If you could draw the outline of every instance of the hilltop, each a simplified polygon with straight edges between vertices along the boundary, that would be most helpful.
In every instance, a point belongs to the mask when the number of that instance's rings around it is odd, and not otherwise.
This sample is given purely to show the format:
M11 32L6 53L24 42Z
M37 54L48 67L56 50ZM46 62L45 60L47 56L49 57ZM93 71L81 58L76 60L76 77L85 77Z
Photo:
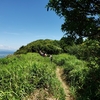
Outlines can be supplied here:
M22 46L18 49L20 50L18 50L13 54L22 54L23 53L24 54L30 52L39 52L39 50L40 50L49 54L58 54L62 52L62 48L60 46L60 41L56 40L44 39L46 40L41 39L39 40L37 40L30 43L25 46Z

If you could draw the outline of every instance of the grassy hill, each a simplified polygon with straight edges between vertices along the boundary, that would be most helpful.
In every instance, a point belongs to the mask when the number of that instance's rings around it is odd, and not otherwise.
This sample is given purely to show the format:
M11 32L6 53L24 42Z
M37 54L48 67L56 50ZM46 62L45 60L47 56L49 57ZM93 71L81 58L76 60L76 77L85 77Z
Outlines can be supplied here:
M46 90L49 94L47 94L56 97L54 98L59 98L59 100L63 100L65 99L60 99L65 97L63 90L60 86L60 83L56 77L55 71L56 67L56 66L53 62L51 65L50 59L47 57L45 58L36 53L27 53L29 54L12 55L11 55L5 58L1 59L0 60L0 100L18 100L23 99L28 95L34 92L34 90L38 89L42 89Z
M58 100L65 100L65 96L63 88L62 89L61 84L59 81L56 76L56 67L60 66L59 67L64 69L63 77L64 76L66 77L65 80L68 84L69 84L71 93L74 97L74 98L78 98L81 96L80 92L77 92L82 89L83 89L83 86L89 71L90 71L90 68L88 67L86 62L79 60L74 56L71 56L67 54L53 55L53 62L51 63L49 57L43 57L41 56L37 53L26 53L28 54L12 55L2 59L0 59L0 80L1 78L0 85L0 100L22 100L26 98L32 93L34 94L35 92L33 91L39 90L46 91L44 97L39 96L41 97L39 98L45 98L49 97L58 98ZM87 97L85 97L86 99L84 100L87 100Z
M24 54L30 52L39 52L40 50L44 52L44 53L51 54L58 54L62 52L63 51L61 47L60 46L60 42L56 40L44 39L46 40L41 39L39 40L37 40L30 43L25 46L20 47L19 50L18 50L13 54L22 54L23 53Z
M63 50L61 47L61 43L60 45L59 41L45 39L47 40L38 40L30 43L25 46L23 46L12 55L10 55L5 58L0 59L0 100L26 100L36 93L36 95L38 91L38 95L37 98L41 100L46 100L48 97L53 98L60 100L65 100L65 95L64 90L61 86L61 84L56 75L56 71L57 67L63 69L62 78L64 78L64 81L69 85L71 94L76 100L100 100L100 51L100 42L95 40L87 40L82 43L83 44L69 46L67 45L63 47ZM53 54L53 62L51 62L49 57L44 57L39 55L38 50L42 50L42 51L47 53L48 54ZM68 53L66 53L62 54L60 53L64 51Z

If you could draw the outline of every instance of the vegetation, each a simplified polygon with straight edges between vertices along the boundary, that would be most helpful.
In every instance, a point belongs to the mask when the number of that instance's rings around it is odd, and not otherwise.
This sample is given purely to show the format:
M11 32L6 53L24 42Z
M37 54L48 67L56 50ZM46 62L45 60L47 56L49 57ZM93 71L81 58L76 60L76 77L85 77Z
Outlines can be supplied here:
M66 32L65 36L60 39L60 40L61 41L45 39L47 40L37 40L30 43L25 46L20 47L14 54L15 55L10 55L5 58L0 59L0 100L26 100L26 99L31 93L35 93L34 91L39 89L48 92L42 99L46 99L49 95L59 100L65 100L65 95L60 83L57 78L55 73L56 67L60 67L64 69L64 73L63 73L62 77L65 77L65 81L69 84L71 93L76 100L100 100L100 46L100 27L99 29L100 23L100 5L99 0L66 0L49 0L49 1L47 5L47 10L50 9L54 11L61 17L63 17L65 22L62 26L62 31ZM40 50L44 53L48 54L54 54L53 57L53 61L51 64L49 57L43 57L38 54ZM87 37L84 41L83 37ZM41 97L38 98L41 99Z
M47 56L46 58L40 56L39 54L35 53L29 53L27 54L13 55L9 55L8 57L0 59L0 100L23 100L27 95L32 93L33 92L37 89L41 89L48 90L46 91L50 94L47 96L54 96L54 97L59 99L60 100L64 100L65 95L64 94L63 90L60 86L60 83L56 77L55 72L55 68L56 68L54 64L53 63L51 64L50 60Z
M76 100L95 100L93 99L99 100L100 98L100 77L99 79L100 71L100 67L97 63L94 67L93 65L94 68L92 68L90 67L88 62L82 61L75 58L77 57L73 56L72 56L64 54L59 54L61 55L56 55L54 61L57 65L63 68L64 68L64 73L62 77L66 77L65 80L66 78L66 83L68 83L70 87L70 90L72 94L75 99Z
M48 39L44 40L40 39L42 40L37 40L30 43L25 46L20 47L19 50L16 51L15 54L20 54L25 53L23 54L30 52L39 52L40 50L44 52L44 53L51 54L58 54L62 52L62 48L60 46L59 41L55 40L50 40Z
M88 37L94 39L98 39L99 41L100 36L100 32L99 28L100 24L100 1L98 0L49 0L49 1L46 7L48 11L49 9L55 11L57 15L64 18L64 24L62 24L62 29L65 33L66 31L66 35L71 37L74 38L79 38L79 39L83 37Z
M48 11L49 9L55 11L57 15L64 18L64 24L62 24L62 31L64 31L66 37L64 37L60 40L61 46L64 52L74 55L79 59L87 61L87 66L89 67L78 67L79 62L76 63L75 66L73 66L76 61L75 60L72 64L72 58L70 63L71 65L70 67L69 64L67 61L66 57L59 57L58 61L55 62L59 65L66 65L65 69L64 67L64 72L67 77L66 79L74 90L76 95L75 95L77 100L95 100L93 99L99 100L100 98L100 77L99 79L100 71L100 29L100 9L99 5L100 1L98 0L49 0L49 1L46 7ZM86 38L87 38L84 42L83 40L84 36Z
M12 100L10 99L17 100L23 99L25 98L36 90L42 89L47 91L49 95L45 94L43 99L47 99L45 98L50 95L59 100L65 100L65 95L63 90L56 76L55 71L57 66L58 66L64 69L64 73L63 73L62 77L65 77L65 81L69 84L71 93L76 100L100 100L100 77L99 79L100 73L100 9L100 5L99 0L66 0L49 0L48 4L47 5L47 10L51 10L55 11L57 15L64 18L64 23L61 28L65 33L64 37L63 37L59 40L61 41L45 39L47 40L40 40L34 41L30 43L25 46L20 47L19 50L16 51L13 56L9 56L6 58L0 59L0 69L1 67L0 74L0 100ZM40 51L40 49L43 53L50 54L55 54L57 55L53 55L53 61L54 62L50 63L50 59L47 57L42 57L38 54L36 53ZM64 53L66 54L61 54Z
M55 74L56 67L58 66L63 68L64 69L64 73L62 77L66 77L66 82L69 84L71 93L74 97L77 100L95 100L93 99L99 100L100 98L100 85L99 87L100 81L100 77L99 79L100 73L100 52L99 54L100 48L100 42L96 40L90 40L86 39L83 43L77 45L73 43L73 45L72 46L63 41L62 45L61 46L62 39L61 42L56 40L56 47L58 44L58 47L62 49L66 54L63 54L53 55L53 61L51 64L49 57L43 57L36 53L32 53L22 54L17 54L21 51L19 49L16 54L16 51L15 54L17 55L10 55L6 58L0 59L0 69L1 67L0 74L0 99L2 100L6 99L7 100L11 100L9 99L13 98L13 100L19 100L25 98L36 90L39 89L47 90L49 94L49 95L45 95L44 98L48 97L47 96L51 95L60 100L65 100L65 95L63 90L60 85L60 83L57 78ZM30 43L26 46L22 47L24 48L28 48L34 44L35 44L34 47L35 45L40 43L39 41L41 40ZM27 49L25 49L21 49L22 51L21 52ZM46 40L42 40L43 43Z

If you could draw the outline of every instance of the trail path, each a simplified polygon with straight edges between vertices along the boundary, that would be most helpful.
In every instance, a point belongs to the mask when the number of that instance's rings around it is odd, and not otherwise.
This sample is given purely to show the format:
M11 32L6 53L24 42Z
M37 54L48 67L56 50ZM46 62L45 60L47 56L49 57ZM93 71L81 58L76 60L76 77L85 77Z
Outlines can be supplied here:
M63 74L63 70L61 68L57 67L56 72L57 77L61 83L62 87L63 88L66 95L66 99L64 100L74 100L70 94L69 87L65 82L64 79L62 79L61 75Z
M59 100L52 97L49 97L49 96L48 92L47 94L45 90L39 91L41 90L37 90L29 96L22 100L40 100L39 98L41 98L41 100L42 100L46 99L44 100ZM63 88L66 95L66 96L65 100L74 100L72 96L70 94L69 87L66 83L62 77L63 71L61 68L57 67L56 71L56 75L58 79L61 83L62 88ZM47 95L45 98L45 93Z

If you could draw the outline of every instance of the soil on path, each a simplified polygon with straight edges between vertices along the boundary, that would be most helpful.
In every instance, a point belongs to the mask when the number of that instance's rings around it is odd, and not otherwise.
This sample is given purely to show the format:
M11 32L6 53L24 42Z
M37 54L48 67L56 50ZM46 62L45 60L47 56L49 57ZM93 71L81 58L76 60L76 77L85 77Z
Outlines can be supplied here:
M50 97L48 92L45 90L36 90L36 91L29 96L28 96L22 100L44 100L44 99L47 100L59 100L52 97ZM66 83L62 77L63 71L61 68L57 67L56 71L56 75L58 79L61 83L62 88L63 88L66 95L66 96L65 100L74 100L70 93L69 88L69 87ZM40 99L40 98L41 98L42 99Z
M66 95L66 99L64 100L74 100L70 93L69 88L69 87L66 83L62 77L63 71L61 68L57 67L56 72L57 77L61 83L62 87L63 88Z

